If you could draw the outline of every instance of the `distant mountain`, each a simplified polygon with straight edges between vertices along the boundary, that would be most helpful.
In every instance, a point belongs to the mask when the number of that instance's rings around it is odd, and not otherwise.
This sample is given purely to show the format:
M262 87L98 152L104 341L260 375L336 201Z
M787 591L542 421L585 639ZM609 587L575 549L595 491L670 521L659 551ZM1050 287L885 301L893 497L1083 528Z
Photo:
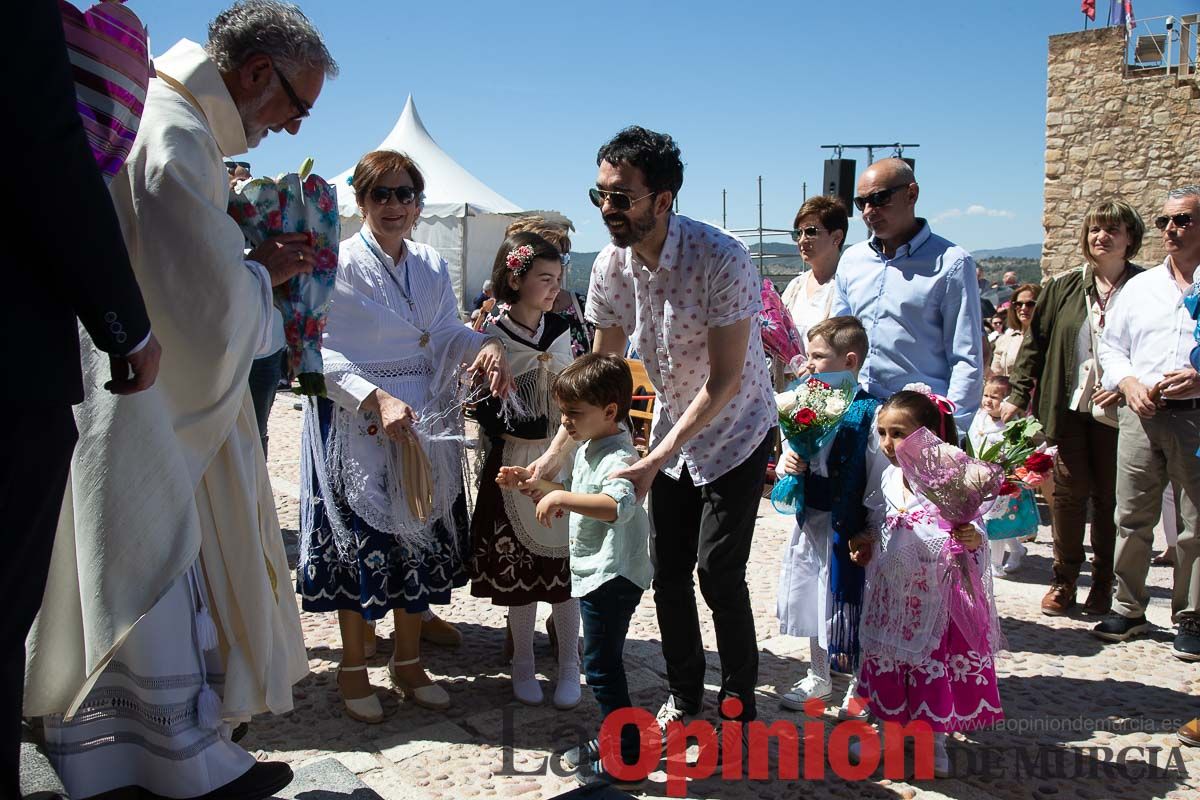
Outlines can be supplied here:
M977 261L982 259L993 258L1036 259L1040 259L1042 252L1042 243L1037 243L989 250L980 250L972 251L972 255Z

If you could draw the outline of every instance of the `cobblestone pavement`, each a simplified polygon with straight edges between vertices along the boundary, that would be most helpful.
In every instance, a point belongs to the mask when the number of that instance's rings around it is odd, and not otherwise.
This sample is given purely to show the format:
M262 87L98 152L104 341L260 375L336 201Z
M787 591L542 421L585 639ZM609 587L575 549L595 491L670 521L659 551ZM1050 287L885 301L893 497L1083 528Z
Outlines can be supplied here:
M1040 615L1039 600L1050 574L1049 530L1043 527L1019 576L998 583L998 603L1011 654L997 664L1008 727L955 738L950 747L957 777L933 781L890 781L880 776L852 784L829 774L821 781L724 781L714 777L689 785L689 796L717 798L915 798L1200 798L1200 748L1180 747L1173 731L1200 712L1198 668L1172 657L1169 618L1170 568L1152 567L1150 620L1159 627L1153 634L1121 645L1104 645L1086 632L1091 620L1078 616L1051 618ZM370 663L370 676L384 703L387 719L375 727L360 724L342 714L334 676L340 652L335 614L301 614L312 673L295 688L295 709L285 716L256 718L242 744L261 758L285 759L297 767L333 756L383 798L402 800L489 797L553 798L575 786L553 756L599 725L596 707L586 687L582 704L569 712L520 706L511 700L507 666L502 659L504 612L460 589L439 613L462 629L466 642L459 651L427 647L423 663L451 694L452 708L440 714L401 701L390 688L385 662L391 650L389 620L379 624L380 652ZM761 651L758 704L762 720L814 721L801 714L780 709L777 699L806 669L807 643L779 635L773 611L779 555L792 521L763 504L748 572ZM293 555L298 524L299 434L302 416L292 395L279 394L270 422L270 467L281 524ZM625 655L634 701L653 713L665 698L665 680L653 600L648 592L633 620ZM708 655L708 703L713 703L720 672L712 626L700 600ZM539 675L552 691L556 663L543 632L536 641ZM645 797L667 797L665 775L659 771L642 787ZM1108 766L1120 756L1127 761L1124 771ZM836 720L829 714L823 721L830 730ZM1150 775L1152 760L1161 771Z

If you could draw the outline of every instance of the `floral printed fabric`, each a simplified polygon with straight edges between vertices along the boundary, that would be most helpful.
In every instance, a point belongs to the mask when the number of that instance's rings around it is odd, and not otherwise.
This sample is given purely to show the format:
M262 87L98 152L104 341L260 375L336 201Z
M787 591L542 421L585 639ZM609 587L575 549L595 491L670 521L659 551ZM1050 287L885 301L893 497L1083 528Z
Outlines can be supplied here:
M241 228L250 247L254 247L270 237L283 233L308 232L318 260L311 274L298 275L275 289L275 301L283 315L290 372L299 376L302 393L325 396L324 377L320 347L337 271L340 229L335 190L320 177L311 175L302 180L299 174L291 173L274 180L261 178L249 181L231 193L228 211Z
M966 731L990 726L1004 719L992 655L971 650L955 625L950 623L940 645L926 658L914 665L885 656L865 655L859 678L858 694L868 702L870 711L880 719L904 724L918 720L927 722L935 732Z

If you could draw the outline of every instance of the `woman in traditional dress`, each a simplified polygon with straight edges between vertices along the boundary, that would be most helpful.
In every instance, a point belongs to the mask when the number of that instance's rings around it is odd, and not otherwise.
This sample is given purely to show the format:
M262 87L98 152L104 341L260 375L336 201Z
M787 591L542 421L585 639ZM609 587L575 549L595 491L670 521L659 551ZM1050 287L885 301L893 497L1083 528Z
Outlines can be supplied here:
M467 583L468 519L463 489L460 370L466 362L494 393L508 390L508 368L502 344L462 325L445 261L432 248L407 239L420 213L425 180L409 157L392 151L374 151L359 161L351 181L365 222L362 231L341 244L335 296L326 329L324 366L330 398L308 406L304 427L301 552L297 583L305 611L338 611L343 653L337 681L349 716L367 722L380 722L384 713L366 675L365 657L375 636L369 623L394 612L394 651L388 666L394 687L421 706L447 709L449 694L429 678L419 661L422 623L430 604L448 604L451 590Z
M509 607L508 620L513 640L512 677L514 698L526 704L542 703L542 691L536 678L532 643L537 601L550 602L557 635L559 670L553 704L560 708L571 708L580 701L578 638L579 600L572 598L568 556L568 519L565 514L547 529L536 520L534 504L515 490L501 488L495 481L501 466L524 466L542 455L557 431L560 413L551 391L554 377L573 360L569 322L551 311L560 290L562 255L558 248L534 232L509 234L497 255L492 278L497 297L507 307L484 331L503 340L514 376L516 402L511 404L492 399L476 409L487 447L472 527L472 594Z

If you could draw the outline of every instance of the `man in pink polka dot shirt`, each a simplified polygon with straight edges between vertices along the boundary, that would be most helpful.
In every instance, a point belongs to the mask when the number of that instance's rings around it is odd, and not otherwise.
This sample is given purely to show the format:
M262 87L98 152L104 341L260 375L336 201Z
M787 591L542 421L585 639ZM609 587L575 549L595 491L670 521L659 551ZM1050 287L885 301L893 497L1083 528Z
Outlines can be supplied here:
M620 132L599 150L597 187L589 192L613 240L593 264L585 316L596 325L596 351L621 354L632 337L658 394L648 455L619 474L633 481L639 498L649 493L654 590L671 695L658 714L661 725L699 712L703 704L705 659L692 580L698 568L701 591L713 615L722 670L718 706L727 696L742 701L741 719L754 719L758 652L745 572L776 419L772 390L756 319L761 307L758 277L745 246L725 231L671 212L684 175L679 150L670 136L634 126ZM552 467L562 457L555 447L534 467Z

